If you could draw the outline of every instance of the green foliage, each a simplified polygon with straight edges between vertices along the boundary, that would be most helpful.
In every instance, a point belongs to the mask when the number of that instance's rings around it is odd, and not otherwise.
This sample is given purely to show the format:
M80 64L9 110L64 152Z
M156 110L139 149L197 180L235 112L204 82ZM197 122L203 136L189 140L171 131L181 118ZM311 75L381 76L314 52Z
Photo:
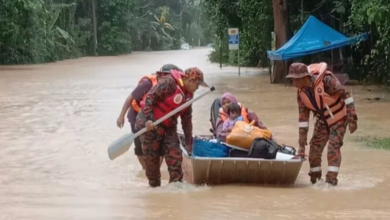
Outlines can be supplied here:
M49 19L48 12L44 8L44 3L42 0L38 1L29 1L15 0L13 1L2 1L0 8L0 56L1 58L0 63L14 63L37 62L44 60L44 56L39 52L47 50L44 48L38 46L43 45L44 36L46 32L47 23L44 21ZM25 19L25 15L29 15L31 19Z
M322 61L338 63L342 60L346 71L350 72L350 77L370 81L390 84L390 58L389 54L390 46L390 2L386 0L374 0L370 1L360 0L337 0L315 1L291 0L288 4L288 27L290 36L299 30L310 14L315 16L336 30L349 36L355 35L364 32L370 32L370 40L351 47L346 47L297 59L298 61L311 62ZM271 33L273 29L273 12L271 0L205 0L205 10L210 21L211 33L215 33L214 50L209 57L212 62L221 62L229 64L237 64L235 52L229 52L227 45L227 28L235 27L240 29L240 64L250 66L267 66L266 51L271 48ZM222 57L220 52L222 49Z
M356 67L366 71L367 75L366 80L368 81L381 82L386 84L390 84L390 58L389 54L390 46L390 15L389 17L390 9L390 2L382 0L362 1L364 0L351 0L351 13L349 18L350 20L349 24L351 30L366 30L371 32L370 46L369 50L361 60L361 62L357 63Z
M134 5L132 0L99 0L98 9L98 27L98 39L99 44L98 49L98 53L101 55L111 55L126 54L131 52L131 39L130 35L131 29L131 23L134 18L133 11Z
M234 2L226 0L219 1L213 0L207 0L207 12L211 19L212 27L217 34L218 38L214 44L214 51L210 56L210 60L215 62L219 61L221 46L223 53L223 61L232 64L237 64L237 52L228 50L227 33L227 29L230 27L234 27L239 28L240 36L240 64L248 66L264 66L268 65L266 51L270 48L271 42L271 32L273 29L272 2L268 0L258 0L236 1Z
M0 64L16 64L49 62L94 54L94 35L92 3L94 1L97 21L97 51L99 55L112 55L127 54L134 50L143 50L147 49L160 50L178 49L182 43L187 42L193 45L198 42L208 42L211 37L207 33L208 24L201 12L202 1L197 0L191 1L172 0L168 1L146 0L0 0Z
M2 0L0 8L0 64L12 64L35 63L47 62L52 61L81 56L85 50L87 38L91 34L84 28L89 25L89 21L81 18L76 22L74 22L76 5L76 1L70 1L67 3L56 3L56 1L30 0Z
M367 147L384 150L390 150L390 138L382 138L367 136L363 137L361 137L356 139L357 142L361 142L366 144Z
M272 4L272 1L266 0L249 0L247 1L243 1L240 5L239 15L240 15L242 23L242 30L240 35L240 39L242 39L242 43L240 43L241 52L244 62L241 62L242 65L250 66L251 65L258 65L264 67L268 65L268 60L266 54L267 50L269 50L271 46L271 33L273 30Z
M172 19L170 19L170 15L169 8L165 6L157 9L157 12L159 16L153 15L153 19L150 23L151 27L151 32L154 44L151 45L153 50L167 50L172 48L173 46L174 39L172 36L173 32L174 34L175 28L168 22Z
M152 0L95 0L97 27L97 51L99 55L112 55L127 54L134 50L162 50L179 49L181 44L186 42L193 46L204 45L213 42L214 51L210 55L210 60L216 62L221 59L223 63L237 64L237 51L228 51L227 30L230 26L240 28L240 64L247 66L267 66L268 62L266 51L271 48L271 32L274 30L272 0L193 0L189 1L177 0L164 1ZM16 64L49 62L94 54L94 29L92 19L92 0L0 0L0 64ZM345 47L340 51L327 52L301 58L307 62L314 62L320 60L329 61L333 59L343 59L351 78L363 79L368 82L378 82L390 84L390 36L390 15L390 2L383 0L342 0L312 1L293 0L288 2L289 10L289 31L293 34L298 30L309 15L313 15L340 32L350 36L366 31L370 32L370 40L351 48Z

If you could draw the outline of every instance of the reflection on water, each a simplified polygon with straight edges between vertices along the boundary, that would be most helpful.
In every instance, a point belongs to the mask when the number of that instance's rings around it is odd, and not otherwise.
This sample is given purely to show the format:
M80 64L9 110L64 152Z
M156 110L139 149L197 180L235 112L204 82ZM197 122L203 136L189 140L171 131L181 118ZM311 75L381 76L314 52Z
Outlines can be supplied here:
M134 155L133 150L113 161L108 160L107 146L130 129L128 124L120 131L115 124L123 101L135 86L141 76L157 70L165 63L174 63L183 68L198 66L206 73L206 81L216 86L217 90L194 104L194 129L196 134L208 134L210 126L208 119L209 107L214 99L226 91L232 92L243 103L251 109L255 110L263 121L274 133L279 142L297 146L297 118L296 93L294 88L269 84L267 75L259 75L260 70L241 68L241 77L237 77L237 67L224 67L221 71L218 66L207 62L207 49L146 53L137 53L127 56L99 58L86 58L36 66L0 67L0 114L2 118L0 125L0 219L239 219L390 219L389 192L390 180L390 153L364 148L352 140L357 136L390 134L388 112L390 103L365 101L367 94L363 88L353 88L359 116L359 129L355 135L347 134L342 150L343 158L338 188L329 188L323 181L311 186L308 177L308 163L304 164L294 187L247 186L239 185L209 187L186 184L167 184L168 176L165 164L162 168L163 187L156 189L149 188L143 172ZM322 166L326 169L326 157Z

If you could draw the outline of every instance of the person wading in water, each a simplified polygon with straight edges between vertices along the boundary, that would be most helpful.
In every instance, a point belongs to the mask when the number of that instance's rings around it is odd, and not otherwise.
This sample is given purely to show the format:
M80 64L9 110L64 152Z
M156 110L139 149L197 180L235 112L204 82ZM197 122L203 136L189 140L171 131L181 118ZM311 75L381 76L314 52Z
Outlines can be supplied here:
M137 86L131 93L127 98L124 103L121 111L119 116L117 120L117 126L121 129L124 125L126 112L128 112L127 117L130 124L132 133L138 132L134 129L136 118L140 110L140 103L144 100L146 96L153 86L157 84L158 78L165 75L170 74L171 70L176 70L183 71L175 65L171 64L164 64L161 69L154 74L143 76L139 81ZM142 150L141 142L138 136L134 141L135 147L134 152L137 157L139 162L145 171L145 163ZM163 160L163 152L160 152L161 157L160 158L160 167Z
M172 70L171 74L162 77L158 80L158 84L152 88L143 102L141 102L141 110L138 115L136 121L136 129L139 130L146 127L148 131L141 136L142 148L144 154L146 165L146 174L150 187L159 187L161 184L161 177L159 160L160 152L163 150L169 174L169 182L173 182L182 181L183 176L182 167L182 153L180 148L180 144L177 131L177 117L181 116L182 128L184 133L187 152L192 152L192 145L193 141L192 132L192 107L191 105L175 115L156 126L153 126L153 122L167 114L193 98L193 95L199 86L208 87L203 78L203 73L197 67L187 69L184 72Z
M309 123L310 111L312 111L316 117L313 135L310 144L309 158L310 168L309 176L312 183L316 183L321 177L322 172L321 165L321 159L324 148L328 142L328 171L326 177L326 182L332 185L337 185L338 181L337 177L341 163L341 154L340 149L342 146L345 133L348 125L351 134L357 130L357 115L355 110L354 101L350 95L344 88L339 81L327 68L326 63L313 64L308 66L302 63L293 63L289 69L289 73L286 77L292 80L294 86L298 88L297 95L297 99L299 111L299 154L304 154L307 143L307 136L309 128Z

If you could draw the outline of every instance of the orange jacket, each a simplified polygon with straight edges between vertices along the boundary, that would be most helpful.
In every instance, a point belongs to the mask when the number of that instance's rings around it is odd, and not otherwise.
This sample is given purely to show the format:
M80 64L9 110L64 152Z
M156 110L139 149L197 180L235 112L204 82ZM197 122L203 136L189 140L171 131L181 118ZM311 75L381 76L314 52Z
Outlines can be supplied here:
M240 103L237 104L240 106L241 110L241 115L243 118L245 122L250 123L249 116L248 118L248 113L245 107ZM227 118L229 116L223 111L222 106L219 110L219 115L223 123Z
M322 63L315 63L308 66L308 69L309 73L314 74L312 75L317 75L326 71L327 69L327 64L324 62L320 62Z
M148 93L147 93L143 95L142 99L137 102L138 101L134 99L132 102L132 107L135 112L139 112L141 108L140 107L139 103L141 103L146 97ZM157 79L157 75L148 75L143 77L138 81L140 82L145 79L148 79L152 84L152 86L156 85L158 81Z
M324 84L323 80L325 76L329 75L333 75L331 72L326 70L326 64L322 63L316 65L310 65L309 71L313 74L317 76L313 84L314 97L310 98L306 92L300 89L298 90L298 94L305 106L314 112L316 116L326 122L328 126L331 126L337 122L343 119L347 116L347 111L346 106L343 100L337 95L331 96L325 92L324 88Z

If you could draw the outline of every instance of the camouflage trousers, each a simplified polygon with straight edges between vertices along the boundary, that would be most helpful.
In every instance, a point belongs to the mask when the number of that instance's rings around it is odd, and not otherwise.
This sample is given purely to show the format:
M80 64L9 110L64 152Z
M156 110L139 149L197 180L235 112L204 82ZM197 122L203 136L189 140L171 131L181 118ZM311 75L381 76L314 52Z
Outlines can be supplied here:
M182 181L183 176L182 169L182 154L179 141L176 127L165 129L158 126L155 130L147 132L141 135L142 149L146 165L146 175L148 179L150 187L157 187L161 185L160 161L161 151L162 151L167 165L170 178L169 177L169 182Z
M316 121L314 129L313 136L310 142L309 160L310 166L310 170L309 175L313 184L318 180L321 179L322 173L321 165L322 161L321 157L325 146L328 144L327 161L328 159L328 170L325 181L333 185L337 185L337 178L342 158L341 154L340 149L343 145L343 141L346 130L348 124L346 119L344 119L331 126L328 130L324 122L320 120Z

